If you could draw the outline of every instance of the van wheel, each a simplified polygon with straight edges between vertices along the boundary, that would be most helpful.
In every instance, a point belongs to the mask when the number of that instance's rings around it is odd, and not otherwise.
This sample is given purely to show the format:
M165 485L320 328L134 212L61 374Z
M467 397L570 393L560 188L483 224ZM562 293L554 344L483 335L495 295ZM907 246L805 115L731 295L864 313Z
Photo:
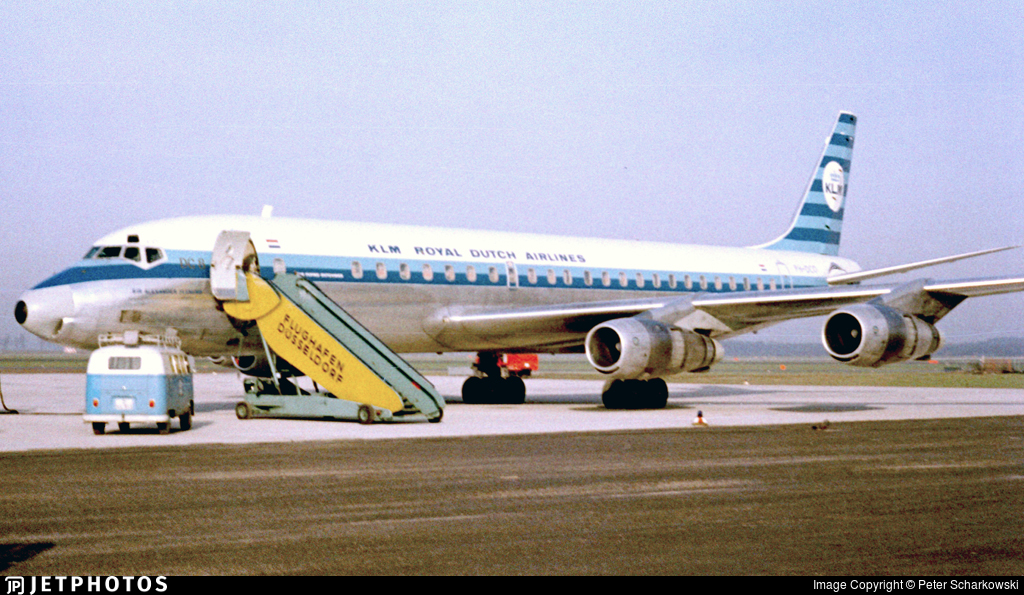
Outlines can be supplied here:
M103 435L105 432L105 423L101 422L92 422L92 430L95 435Z
M124 433L128 432L131 425L127 422L118 422L118 428L119 432Z
M185 431L190 430L192 426L192 421L190 413L182 413L179 417L180 430Z
M160 435L166 435L170 433L170 426L169 422L157 422L157 428Z

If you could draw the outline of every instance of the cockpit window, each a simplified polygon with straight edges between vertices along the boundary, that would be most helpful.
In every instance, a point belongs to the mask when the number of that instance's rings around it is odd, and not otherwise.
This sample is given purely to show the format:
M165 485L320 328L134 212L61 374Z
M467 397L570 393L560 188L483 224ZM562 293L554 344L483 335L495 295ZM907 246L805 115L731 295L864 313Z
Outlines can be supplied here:
M165 252L159 248L132 246L96 246L90 249L84 258L87 259L107 259L122 258L143 265L150 265L161 261L166 258Z

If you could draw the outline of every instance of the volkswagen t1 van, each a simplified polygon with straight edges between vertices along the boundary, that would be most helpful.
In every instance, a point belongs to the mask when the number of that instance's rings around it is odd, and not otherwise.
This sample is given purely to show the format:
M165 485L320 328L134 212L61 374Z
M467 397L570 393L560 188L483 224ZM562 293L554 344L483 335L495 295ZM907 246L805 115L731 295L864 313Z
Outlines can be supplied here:
M120 431L127 431L132 423L155 423L161 435L169 433L171 419L178 418L181 431L190 429L194 412L193 393L194 360L180 349L180 338L126 332L122 334L110 334L99 337L100 348L92 353L88 362L84 422L91 423L94 434L104 434L107 422L117 423Z

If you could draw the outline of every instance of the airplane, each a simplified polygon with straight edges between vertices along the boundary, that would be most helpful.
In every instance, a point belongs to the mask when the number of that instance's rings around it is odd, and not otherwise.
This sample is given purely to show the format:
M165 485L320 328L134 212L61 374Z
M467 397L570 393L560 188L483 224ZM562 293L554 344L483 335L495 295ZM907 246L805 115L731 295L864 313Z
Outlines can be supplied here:
M86 349L96 349L99 334L131 331L177 335L187 354L231 360L243 374L268 376L268 357L255 325L229 317L210 285L216 270L214 244L223 231L248 233L245 269L272 276L270 264L312 281L396 353L478 352L476 371L462 386L465 403L525 401L525 385L519 377L503 378L496 362L506 353L584 353L592 367L607 379L601 398L607 408L664 408L669 397L664 376L707 370L723 357L720 341L795 318L828 315L821 334L825 351L837 361L854 366L877 366L928 357L942 345L936 322L966 298L1024 290L1024 276L941 282L925 279L896 284L864 285L862 281L1014 248L1009 246L871 270L838 256L857 120L853 113L840 111L788 229L773 241L751 247L725 247L274 217L267 207L262 216L200 216L166 219L132 225L99 238L82 259L25 292L15 306L15 318L25 329L48 341Z

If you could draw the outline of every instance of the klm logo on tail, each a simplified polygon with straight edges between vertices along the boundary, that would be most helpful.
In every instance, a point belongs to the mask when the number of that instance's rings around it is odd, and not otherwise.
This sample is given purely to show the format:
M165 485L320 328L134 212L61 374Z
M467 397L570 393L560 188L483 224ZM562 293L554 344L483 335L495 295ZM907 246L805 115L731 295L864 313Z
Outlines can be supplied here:
M843 215L855 134L856 116L842 111L819 160L798 211L786 233L772 242L756 247L768 249L796 251L834 256L838 254Z

